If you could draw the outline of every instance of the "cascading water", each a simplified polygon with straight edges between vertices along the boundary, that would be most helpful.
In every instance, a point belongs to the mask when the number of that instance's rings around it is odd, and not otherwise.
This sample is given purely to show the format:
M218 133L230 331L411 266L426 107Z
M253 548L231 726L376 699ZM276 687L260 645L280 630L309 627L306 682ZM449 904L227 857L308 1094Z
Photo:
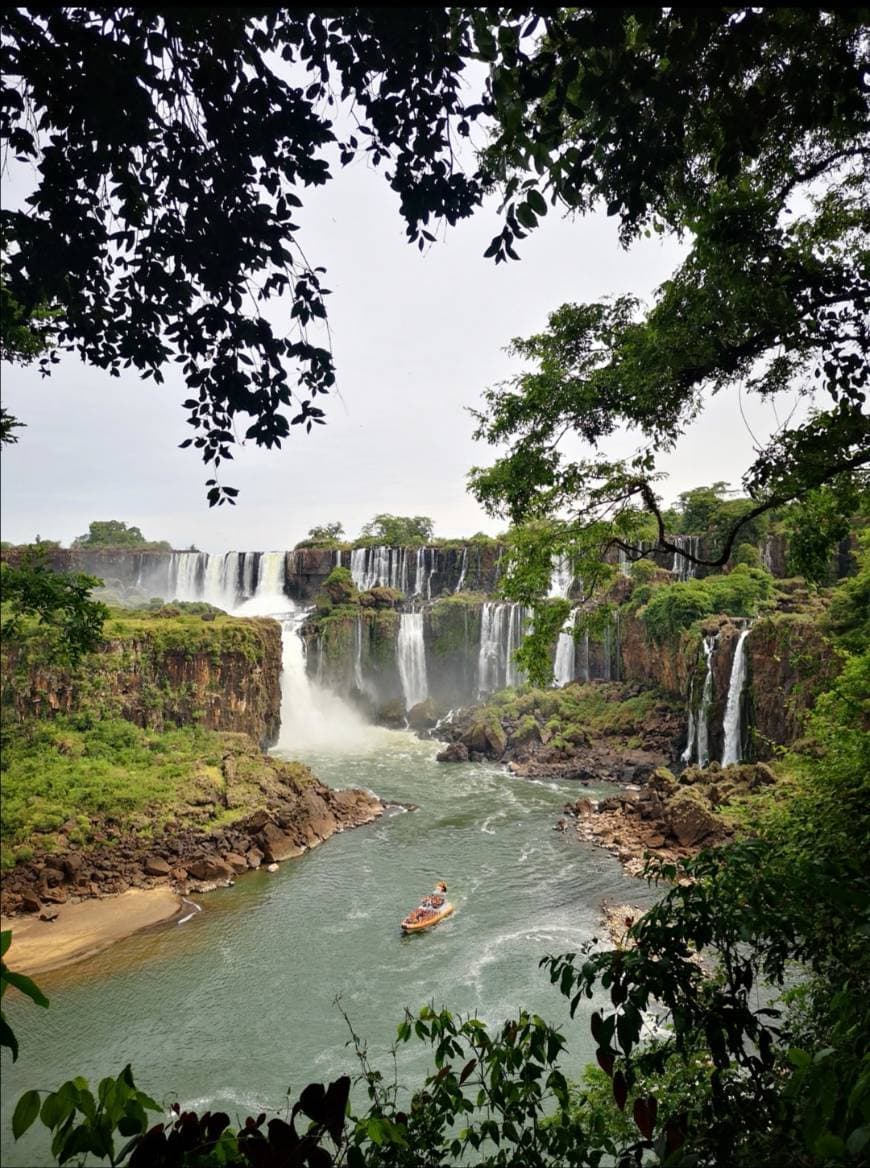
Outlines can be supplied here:
M455 591L457 593L461 592L464 586L466 576L468 552L468 546L463 547L459 579Z
M428 692L423 621L423 612L403 612L400 617L397 647L398 666L406 710L414 706L426 700Z
M506 602L484 602L481 615L481 636L478 660L478 692L481 697L507 686L517 686L524 683L525 677L513 658L524 636L527 614L524 606Z
M176 599L184 601L191 601L201 598L206 565L209 557L206 553L194 552L173 553L170 572L171 578L167 599Z
M692 761L693 747L698 765L705 766L709 761L709 733L708 720L713 691L713 660L718 640L718 636L704 637L701 648L705 658L706 666L700 704L696 714L693 709L692 692L690 687L689 701L688 741L681 760L688 763Z
M415 569L415 577L414 590L416 595L427 600L431 599L431 577L433 569L433 549L422 547L417 550Z
M549 597L554 598L567 598L571 589L574 579L573 569L568 556L560 555L553 560L549 588Z
M696 564L683 553L687 552L696 558L699 553L701 536L690 536L676 535L672 537L672 541L679 550L675 551L671 568L671 572L679 581L684 582L695 577L696 573Z
M726 708L723 722L724 740L722 767L742 761L742 700L746 679L746 662L745 643L750 631L747 627L740 634L735 650L730 677Z
M554 682L556 686L564 686L573 680L575 669L575 657L576 647L574 633L576 614L576 609L567 618L558 638L554 666Z
M525 683L525 675L515 661L515 653L520 646L525 635L526 615L526 610L524 606L517 604L508 605L509 609L507 625L505 685L515 687Z
M407 595L409 591L408 564L407 549L402 547L377 546L351 549L350 566L353 582L360 591L367 591L376 586L391 587Z

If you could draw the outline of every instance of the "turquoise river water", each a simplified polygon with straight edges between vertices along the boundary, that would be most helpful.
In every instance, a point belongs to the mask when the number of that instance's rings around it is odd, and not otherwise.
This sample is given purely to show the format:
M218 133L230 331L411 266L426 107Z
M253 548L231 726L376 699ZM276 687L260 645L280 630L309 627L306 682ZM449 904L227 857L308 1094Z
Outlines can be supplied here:
M566 1003L537 965L541 955L572 950L599 933L600 901L648 898L645 886L627 877L610 854L552 829L564 803L582 793L575 783L523 781L490 764L437 764L437 745L400 732L370 729L347 750L302 752L320 778L334 786L366 786L387 800L417 804L417 811L393 810L378 822L341 834L275 873L250 873L232 887L197 898L203 909L180 925L174 921L127 939L100 955L37 979L52 1001L46 1011L14 995L6 1003L22 1055L14 1066L3 1051L2 1163L8 1167L50 1163L43 1128L14 1143L10 1133L10 1115L21 1090L57 1087L64 1079L82 1074L94 1083L131 1061L138 1084L161 1101L202 1109L224 1108L233 1116L283 1109L289 1089L294 1098L304 1085L356 1070L347 1027L334 1001L338 996L376 1065L391 1066L388 1051L404 1009L430 1002L498 1023L524 1005L565 1028L569 1038L568 1070L576 1070L592 1056L587 1011L570 1023ZM398 921L438 877L447 880L456 915L425 934L402 936ZM418 1082L429 1065L428 1049L413 1041L399 1053L401 1081Z

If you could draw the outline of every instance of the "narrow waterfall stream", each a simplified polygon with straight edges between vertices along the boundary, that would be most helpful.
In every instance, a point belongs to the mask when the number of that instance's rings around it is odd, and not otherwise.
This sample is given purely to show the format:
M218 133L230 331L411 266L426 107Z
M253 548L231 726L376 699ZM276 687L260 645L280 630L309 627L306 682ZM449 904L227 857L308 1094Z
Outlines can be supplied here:
M721 764L725 766L742 761L743 746L742 721L742 701L746 678L746 662L745 643L750 631L749 626L741 631L735 650L732 664L727 701L723 722L724 742Z
M558 637L554 666L554 681L557 686L563 686L572 681L575 675L575 654L576 648L574 636L574 631L576 616L576 610L569 615Z
M423 612L403 612L400 617L397 647L398 666L406 709L410 709L414 706L426 700L428 693L423 621Z
M694 705L694 695L692 686L689 694L688 729L687 744L682 756L682 762L691 763L693 751L697 765L704 766L709 762L709 712L713 695L713 659L719 639L718 635L704 637L701 643L701 650L705 659L706 666L700 699L696 709Z

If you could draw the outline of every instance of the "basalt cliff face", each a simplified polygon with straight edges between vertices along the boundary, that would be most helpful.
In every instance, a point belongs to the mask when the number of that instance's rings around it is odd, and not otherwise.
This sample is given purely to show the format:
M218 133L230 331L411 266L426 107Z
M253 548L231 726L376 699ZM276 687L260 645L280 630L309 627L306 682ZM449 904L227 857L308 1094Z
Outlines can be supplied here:
M814 613L776 612L753 621L745 640L746 672L744 719L751 733L750 756L759 760L770 759L776 745L787 745L800 735L803 717L818 695L829 688L840 667L838 653ZM621 627L621 655L624 680L649 684L672 696L686 698L694 674L697 683L702 679L700 639L710 637L714 646L710 661L712 687L708 712L710 758L721 758L724 742L723 725L736 649L745 624L721 615L704 622L699 632L685 633L671 642L655 643L636 616L623 620Z
M88 656L74 672L46 664L14 646L3 650L4 705L19 718L92 711L102 718L119 717L144 727L160 730L171 726L200 725L208 729L245 733L264 748L277 740L280 722L281 631L278 622L264 618L237 620L226 617L207 622L197 617L114 620L107 623L106 640L99 651Z

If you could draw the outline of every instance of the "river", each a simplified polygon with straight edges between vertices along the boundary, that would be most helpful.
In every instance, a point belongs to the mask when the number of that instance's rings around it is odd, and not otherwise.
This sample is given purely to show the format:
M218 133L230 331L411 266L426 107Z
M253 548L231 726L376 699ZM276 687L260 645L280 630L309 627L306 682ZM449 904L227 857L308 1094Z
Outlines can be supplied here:
M523 1005L556 1022L568 1024L564 1001L536 964L543 954L573 950L599 932L598 907L603 898L636 899L645 886L625 876L610 854L552 829L566 800L579 796L577 784L529 782L488 764L437 764L434 745L400 732L372 731L370 750L307 757L318 775L333 786L367 786L386 799L419 806L338 836L276 872L246 874L235 886L200 897L203 912L128 939L98 956L37 979L52 1001L47 1011L18 998L7 999L9 1018L20 1040L21 1056L12 1068L4 1051L3 1163L8 1167L47 1163L45 1138L34 1130L16 1145L9 1134L9 1116L19 1093L31 1087L50 1088L80 1073L94 1082L132 1062L138 1083L161 1101L240 1114L281 1108L287 1094L355 1067L336 996L382 1066L405 1004L413 1009L429 1001L497 1023ZM405 911L439 878L445 878L457 913L428 933L403 938L397 925ZM585 1014L569 1025L571 1061L579 1065L592 1054ZM414 1042L402 1050L401 1077L410 1081L426 1071L426 1050Z
M5 1167L49 1164L46 1133L40 1127L13 1143L9 1125L14 1102L26 1088L53 1088L76 1074L95 1082L132 1062L137 1083L163 1103L228 1111L232 1117L279 1109L306 1084L357 1070L346 1024L335 1001L338 997L377 1066L390 1069L389 1049L404 1010L429 1002L497 1023L524 1006L565 1027L569 1035L568 1069L576 1071L593 1056L586 1008L570 1023L566 1003L537 965L541 955L574 950L598 933L600 901L650 899L644 884L625 876L612 855L553 829L565 801L590 792L569 782L533 782L511 776L496 764L437 764L437 744L410 735L351 723L352 734L331 733L328 716L315 725L303 705L295 637L285 653L285 724L277 753L302 757L330 786L362 786L395 803L418 805L416 810L392 809L381 821L341 834L274 873L247 873L233 886L197 898L203 910L130 938L98 956L36 979L52 1001L45 1011L14 995L4 1001L22 1050L15 1065L4 1050L3 1157ZM457 912L430 932L403 937L398 921L442 877ZM419 1082L430 1063L427 1049L415 1041L401 1049L398 1066L402 1082ZM323 695L307 692L314 709ZM288 709L295 690L295 717Z

